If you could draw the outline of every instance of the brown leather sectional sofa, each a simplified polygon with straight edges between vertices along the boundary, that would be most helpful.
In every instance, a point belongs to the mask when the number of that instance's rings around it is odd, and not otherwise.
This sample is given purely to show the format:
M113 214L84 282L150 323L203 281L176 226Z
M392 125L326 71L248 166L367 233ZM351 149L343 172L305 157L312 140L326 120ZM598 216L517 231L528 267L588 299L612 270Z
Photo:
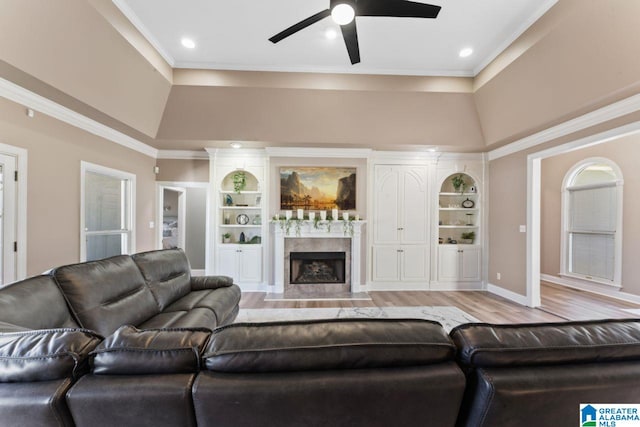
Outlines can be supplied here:
M188 261L180 250L165 250L60 267L50 275L31 278L0 289L0 426L423 426L539 426L578 425L580 403L640 403L640 319L525 325L465 324L447 334L437 322L412 319L350 319L254 324L230 324L237 315L240 291L227 277L190 277Z

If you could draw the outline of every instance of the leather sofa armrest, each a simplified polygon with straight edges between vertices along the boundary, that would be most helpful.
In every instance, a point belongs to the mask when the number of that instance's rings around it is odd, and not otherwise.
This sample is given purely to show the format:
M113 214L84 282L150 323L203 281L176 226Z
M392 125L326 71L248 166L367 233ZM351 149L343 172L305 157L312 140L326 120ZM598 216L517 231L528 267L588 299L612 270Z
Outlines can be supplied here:
M233 278L226 276L197 276L195 277L191 277L191 290L194 291L200 290L215 289L223 287L228 287L233 285Z
M157 374L196 373L200 370L201 360L201 354L212 332L205 328L173 328L140 330L128 324L120 328L112 335L106 338L95 350L92 354L92 361L93 373L99 375L134 375Z
M268 372L376 368L431 365L454 360L455 348L440 323L416 319L334 319L287 322L232 324L215 329L203 356L207 370L222 372Z
M60 328L60 329L38 330L32 330L0 333L0 382L20 382L45 381L71 377L75 379L84 373L87 369L88 354L100 343L103 338L88 329Z

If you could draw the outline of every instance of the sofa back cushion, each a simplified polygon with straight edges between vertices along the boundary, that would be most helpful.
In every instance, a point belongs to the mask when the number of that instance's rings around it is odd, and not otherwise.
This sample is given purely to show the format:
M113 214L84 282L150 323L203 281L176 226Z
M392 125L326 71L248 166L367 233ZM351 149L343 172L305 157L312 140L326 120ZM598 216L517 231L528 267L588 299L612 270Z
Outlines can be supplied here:
M640 360L640 318L626 320L607 320L554 323L507 325L477 324L464 324L453 329L450 334L458 349L458 360L463 366L476 367L570 364L581 363L633 360Z
M100 260L59 267L53 272L59 285L81 326L95 331L104 336L110 335L122 325L128 324L137 325L141 323L160 312L158 305L136 265L128 254Z
M316 370L377 368L428 365L454 360L455 348L440 324L426 320L370 319L335 319L291 322L251 323L232 324L215 329L203 357L208 370L222 372L274 372Z
M11 324L28 329L74 328L80 327L74 319L60 290L52 277L44 275L30 278L0 288L0 322Z
M190 266L187 257L181 249L169 249L167 250L159 250L139 253L132 256L133 260L138 266L147 284L158 302L161 310L164 310L170 304L189 293L191 289L191 285Z

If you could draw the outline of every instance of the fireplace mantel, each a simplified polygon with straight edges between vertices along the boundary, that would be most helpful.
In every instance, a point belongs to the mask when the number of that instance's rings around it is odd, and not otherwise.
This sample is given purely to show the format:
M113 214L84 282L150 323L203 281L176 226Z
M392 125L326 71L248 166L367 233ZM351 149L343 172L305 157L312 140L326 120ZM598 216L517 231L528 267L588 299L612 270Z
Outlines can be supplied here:
M272 229L274 237L274 293L279 294L284 293L285 249L285 239L290 238L311 238L315 239L330 238L349 238L351 242L351 293L360 292L362 284L361 279L361 268L362 258L361 254L362 238L362 234L366 221L350 221L353 227L353 233L345 232L344 221L331 221L329 228L326 221L320 223L318 229L315 228L314 221L301 221L299 233L293 223L288 232L281 226L281 221L277 221L272 224Z

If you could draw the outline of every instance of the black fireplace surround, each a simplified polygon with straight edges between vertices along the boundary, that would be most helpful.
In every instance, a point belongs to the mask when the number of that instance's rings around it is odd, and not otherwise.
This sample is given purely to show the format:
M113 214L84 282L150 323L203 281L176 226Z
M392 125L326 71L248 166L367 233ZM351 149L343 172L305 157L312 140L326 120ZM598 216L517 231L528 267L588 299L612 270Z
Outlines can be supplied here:
M232 324L238 311L241 290L228 277L191 277L188 260L180 250L170 249L58 267L52 274L33 277L0 288L0 426L174 427L179 426L529 426L580 425L579 403L637 403L640 395L640 319L536 324L495 325L479 323L462 324L447 334L438 322L415 319L345 319Z
M346 252L290 252L290 284L296 284L346 283Z

